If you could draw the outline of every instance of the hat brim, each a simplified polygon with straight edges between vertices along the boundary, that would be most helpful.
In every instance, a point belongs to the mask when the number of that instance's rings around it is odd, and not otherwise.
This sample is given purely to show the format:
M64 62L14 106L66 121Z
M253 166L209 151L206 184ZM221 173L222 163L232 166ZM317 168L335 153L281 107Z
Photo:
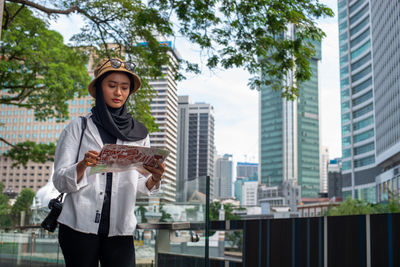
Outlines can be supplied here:
M94 98L96 98L96 90L95 86L96 82L99 78L100 77L108 72L123 72L129 75L133 78L134 82L134 86L132 92L131 90L130 94L134 93L139 89L141 85L141 81L139 77L139 76L134 73L123 68L118 68L118 69L110 67L106 67L101 70L101 71L97 76L97 77L93 79L90 83L88 87L89 94Z

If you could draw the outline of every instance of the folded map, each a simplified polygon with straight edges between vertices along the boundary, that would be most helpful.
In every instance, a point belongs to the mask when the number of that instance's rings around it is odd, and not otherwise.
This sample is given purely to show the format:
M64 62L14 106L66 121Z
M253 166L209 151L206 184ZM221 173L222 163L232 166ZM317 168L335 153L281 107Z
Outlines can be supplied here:
M102 172L117 172L126 171L134 169L138 169L143 170L142 166L146 165L157 168L157 159L161 164L166 159L170 152L167 150L157 148L123 145L111 144L107 144L103 146L103 147L99 155L100 159L97 163L98 164L90 169L90 174Z

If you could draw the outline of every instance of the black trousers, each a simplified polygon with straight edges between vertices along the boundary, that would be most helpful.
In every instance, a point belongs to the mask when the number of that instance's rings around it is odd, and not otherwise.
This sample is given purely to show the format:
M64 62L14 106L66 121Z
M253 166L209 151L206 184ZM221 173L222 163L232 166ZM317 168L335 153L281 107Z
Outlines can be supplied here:
M66 267L98 267L100 261L102 267L135 267L135 253L133 240L133 236L120 236L110 237L93 234L88 234L79 232L72 229L67 226L60 224L59 229L59 242L65 261Z

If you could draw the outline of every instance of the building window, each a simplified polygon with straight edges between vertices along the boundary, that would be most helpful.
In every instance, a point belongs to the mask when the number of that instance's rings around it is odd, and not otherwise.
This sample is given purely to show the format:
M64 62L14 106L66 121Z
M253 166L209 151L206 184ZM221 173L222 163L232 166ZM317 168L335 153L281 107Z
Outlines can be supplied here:
M369 138L373 137L374 135L374 130L372 129L370 130L369 130L360 134L356 135L354 135L354 143L360 142Z
M361 167L372 164L375 162L375 156L373 155L371 156L370 156L357 160L354 161L354 164L355 168L360 167Z

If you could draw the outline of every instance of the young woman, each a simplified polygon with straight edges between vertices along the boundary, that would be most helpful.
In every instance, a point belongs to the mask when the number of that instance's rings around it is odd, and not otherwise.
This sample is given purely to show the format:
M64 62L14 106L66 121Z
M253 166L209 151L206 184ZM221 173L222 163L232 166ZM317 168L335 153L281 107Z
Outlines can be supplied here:
M130 62L124 62L117 58L102 60L97 66L94 73L95 77L89 86L89 92L96 100L95 106L87 116L87 126L82 133L82 118L75 119L63 130L57 145L55 157L53 183L58 190L67 194L64 201L62 212L58 219L59 225L59 241L67 267L85 267L98 266L100 261L102 267L113 266L135 266L135 258L133 236L137 223L134 213L137 191L148 195L158 190L165 167L163 163L158 162L158 168L144 166L151 175L144 175L135 170L115 173L101 173L89 175L90 168L97 164L99 152L104 144L113 143L148 147L150 145L148 132L145 126L132 118L127 112L126 103L130 95L138 90L141 84L140 78L134 73L135 65ZM79 148L81 135L83 139Z

